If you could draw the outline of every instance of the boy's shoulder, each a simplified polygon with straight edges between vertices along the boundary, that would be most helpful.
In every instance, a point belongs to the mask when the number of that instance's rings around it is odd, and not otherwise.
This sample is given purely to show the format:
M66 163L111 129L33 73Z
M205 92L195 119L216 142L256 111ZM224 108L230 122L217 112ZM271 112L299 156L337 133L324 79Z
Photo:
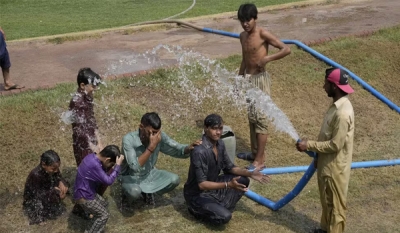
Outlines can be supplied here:
M77 103L82 102L83 98L83 94L79 92L75 92L72 97L70 102Z

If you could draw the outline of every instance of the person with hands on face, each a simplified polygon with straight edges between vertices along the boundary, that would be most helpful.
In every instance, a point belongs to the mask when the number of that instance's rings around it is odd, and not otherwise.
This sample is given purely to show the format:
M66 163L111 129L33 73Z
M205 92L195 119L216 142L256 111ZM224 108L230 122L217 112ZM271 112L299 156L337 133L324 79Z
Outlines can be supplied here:
M171 191L180 184L180 179L178 175L164 170L159 170L155 167L157 162L159 153L161 152L167 155L178 158L188 158L190 153L194 147L201 144L200 140L195 141L191 145L181 144L173 140L165 133L161 129L161 120L158 114L154 112L143 114L138 131L131 132L124 136L122 142L122 151L126 158L125 162L123 163L120 178L122 184L123 196L128 203L143 198L146 204L154 205L154 193L161 195Z
M23 208L30 221L30 224L38 224L43 225L47 219L53 219L62 214L65 208L61 202L67 195L69 184L61 175L59 168L61 163L60 158L56 152L52 150L48 150L41 155L40 164L32 170L27 178L25 185L24 194Z
M344 70L337 68L330 68L326 70L324 88L328 96L334 100L330 106L324 118L320 132L317 141L304 139L296 144L296 148L300 151L312 151L317 153L317 158L315 162L317 170L317 175L322 211L320 229L316 229L313 233L339 233L343 232L345 228L346 218L345 214L347 207L347 194L350 176L353 149L354 127L354 111L348 95L354 92L348 82L349 74Z
M119 146L112 145L108 145L98 154L94 153L87 155L79 165L76 177L73 198L76 204L80 206L86 213L90 213L93 219L87 230L84 232L93 233L101 232L104 230L110 214L107 209L108 203L103 197L96 192L100 185L105 185L109 186L114 183L121 169L120 167L124 159L124 156L120 154ZM105 172L111 168L113 168L111 174Z
M240 41L242 48L242 60L238 75L243 76L249 82L252 87L258 88L267 95L270 95L271 77L265 69L267 63L280 59L290 54L291 49L269 31L256 25L258 11L255 5L250 3L246 4L242 4L239 9L237 14L244 31L240 33ZM251 152L240 153L236 156L240 159L248 160L253 162L249 165L249 169L261 169L265 168L265 149L267 141L268 127L268 118L256 107L257 100L249 97L248 102L248 116L250 132ZM269 45L280 50L275 53L269 55Z
M195 147L190 156L190 164L187 181L184 186L184 195L189 211L194 217L216 225L225 224L229 222L236 204L247 190L250 182L249 177L262 183L268 183L269 177L263 174L258 170L251 171L237 167L233 164L228 156L223 140L221 140L221 136L223 129L223 121L220 115L212 114L206 117L204 121L204 134L202 138L202 145ZM220 175L221 170L225 173Z

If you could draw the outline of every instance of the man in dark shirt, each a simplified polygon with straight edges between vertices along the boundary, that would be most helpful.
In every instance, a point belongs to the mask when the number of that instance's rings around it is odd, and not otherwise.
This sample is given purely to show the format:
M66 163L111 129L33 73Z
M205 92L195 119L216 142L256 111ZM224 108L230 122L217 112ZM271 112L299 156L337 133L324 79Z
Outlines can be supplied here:
M184 195L189 211L195 218L204 220L213 224L225 224L229 222L236 204L248 189L249 181L248 177L266 184L269 177L264 175L257 170L252 172L235 166L230 160L227 153L224 142L220 139L223 128L223 122L221 116L215 114L211 114L204 119L204 133L201 145L195 147L190 156L190 166L188 174L188 179L184 186ZM224 174L220 175L222 169Z

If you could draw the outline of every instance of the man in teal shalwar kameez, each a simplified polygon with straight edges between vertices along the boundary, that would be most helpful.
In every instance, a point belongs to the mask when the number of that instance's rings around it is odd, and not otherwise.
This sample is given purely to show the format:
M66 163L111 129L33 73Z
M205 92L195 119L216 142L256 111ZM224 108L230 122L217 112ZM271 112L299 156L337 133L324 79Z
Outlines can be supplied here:
M188 158L190 153L194 146L199 145L202 141L197 141L190 145L180 144L173 140L165 133L161 131L161 120L156 112L151 112L142 116L141 123L138 130L127 134L123 137L122 146L122 152L125 156L120 175L120 180L122 184L122 188L125 195L127 195L128 199L135 200L143 197L147 204L154 204L153 194L156 193L160 195L169 192L179 185L180 179L178 175L164 170L159 170L155 168L158 158L159 152L178 158Z

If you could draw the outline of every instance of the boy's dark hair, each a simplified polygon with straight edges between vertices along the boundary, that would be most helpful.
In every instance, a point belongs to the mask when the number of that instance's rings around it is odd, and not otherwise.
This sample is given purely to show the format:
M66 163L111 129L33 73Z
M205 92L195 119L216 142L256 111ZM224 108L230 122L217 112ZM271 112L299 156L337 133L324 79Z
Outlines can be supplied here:
M243 4L239 7L237 15L240 22L247 22L251 20L251 19L255 19L256 21L257 17L258 11L256 6L254 4L250 3L245 3L247 4Z
M208 128L209 127L219 126L223 124L223 121L221 116L217 114L211 114L207 116L204 121L204 126Z
M156 112L151 112L143 115L141 119L141 124L145 127L150 126L154 129L157 130L161 128L161 120L159 116Z
M110 158L110 162L114 162L115 164L117 156L120 156L120 150L118 146L114 145L108 145L100 152L100 156L108 158Z
M98 74L91 70L91 68L81 68L78 73L77 78L77 83L79 87L81 83L84 83L85 85L90 84L94 84L92 85L96 86L101 82L101 78Z
M60 158L58 154L55 151L51 150L46 150L41 156L41 158L40 163L46 165L46 166L50 166L55 163L59 163L60 162Z

